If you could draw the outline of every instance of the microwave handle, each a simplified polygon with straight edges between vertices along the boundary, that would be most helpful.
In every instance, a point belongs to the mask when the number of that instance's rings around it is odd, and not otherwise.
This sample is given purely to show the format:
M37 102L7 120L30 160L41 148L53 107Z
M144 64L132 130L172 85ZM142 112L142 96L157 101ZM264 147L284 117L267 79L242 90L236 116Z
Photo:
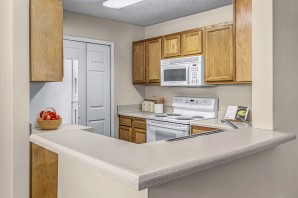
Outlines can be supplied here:
M190 72L189 74L190 68L188 65L186 68L186 81L189 85Z

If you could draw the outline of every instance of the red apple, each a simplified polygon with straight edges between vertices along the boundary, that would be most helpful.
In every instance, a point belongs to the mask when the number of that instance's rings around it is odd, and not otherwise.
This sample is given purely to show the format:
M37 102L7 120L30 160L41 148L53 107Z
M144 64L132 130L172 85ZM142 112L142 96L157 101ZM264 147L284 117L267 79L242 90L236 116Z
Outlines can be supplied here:
M44 120L51 120L51 116L48 114L44 116Z

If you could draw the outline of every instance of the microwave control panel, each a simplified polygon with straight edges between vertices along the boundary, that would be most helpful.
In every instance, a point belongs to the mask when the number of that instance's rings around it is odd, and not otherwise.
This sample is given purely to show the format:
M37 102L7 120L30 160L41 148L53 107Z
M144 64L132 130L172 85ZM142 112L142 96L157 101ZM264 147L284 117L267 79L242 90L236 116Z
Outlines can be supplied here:
M197 85L203 83L201 82L202 80L202 75L201 77L202 73L201 73L202 68L200 66L202 65L198 64L194 64L188 69L190 70L189 73L190 74L189 77L189 84L192 85Z

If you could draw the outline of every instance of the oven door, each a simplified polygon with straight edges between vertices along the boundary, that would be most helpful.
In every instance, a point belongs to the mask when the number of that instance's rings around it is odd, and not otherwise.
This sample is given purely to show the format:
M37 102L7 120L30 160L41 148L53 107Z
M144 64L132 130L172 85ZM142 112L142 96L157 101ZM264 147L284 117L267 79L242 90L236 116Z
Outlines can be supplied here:
M190 64L176 64L174 65L162 65L161 68L161 86L186 86L188 85L189 77L189 68Z
M149 125L147 125L147 143L152 142L166 140L175 138L182 137L189 135L189 131L187 130L179 130L167 128L155 126Z

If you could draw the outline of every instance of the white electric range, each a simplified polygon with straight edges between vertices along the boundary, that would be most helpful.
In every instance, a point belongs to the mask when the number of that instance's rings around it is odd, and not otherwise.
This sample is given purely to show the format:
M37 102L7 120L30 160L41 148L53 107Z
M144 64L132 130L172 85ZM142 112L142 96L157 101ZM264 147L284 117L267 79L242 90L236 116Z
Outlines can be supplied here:
M195 120L199 120L216 118L218 113L218 98L209 98L187 97L174 97L172 105L174 109L173 113L169 114L164 114L154 115L147 118L147 143L151 142L164 140L176 138L186 136L190 134L190 122Z

